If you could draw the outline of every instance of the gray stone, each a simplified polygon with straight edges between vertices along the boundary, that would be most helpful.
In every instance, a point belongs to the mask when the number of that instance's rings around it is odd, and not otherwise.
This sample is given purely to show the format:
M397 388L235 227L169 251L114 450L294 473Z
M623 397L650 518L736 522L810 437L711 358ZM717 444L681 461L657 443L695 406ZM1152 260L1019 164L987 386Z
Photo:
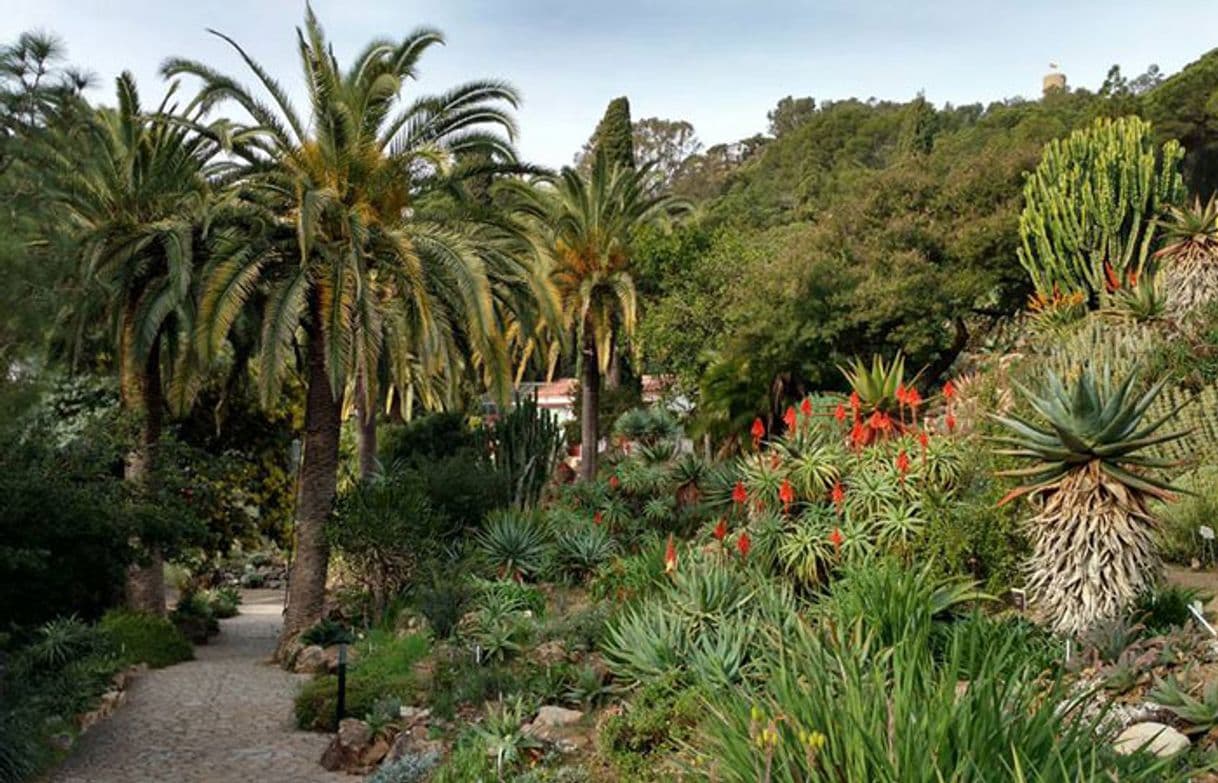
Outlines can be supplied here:
M1118 736L1113 747L1119 754L1126 755L1133 753L1144 747L1149 752L1160 757L1170 757L1188 749L1191 743L1185 735L1166 724L1155 722L1144 722L1131 725Z
M547 705L540 708L537 715L532 724L535 728L546 727L554 727L567 726L579 722L584 716L583 712L552 705Z
M293 671L302 674L315 674L327 672L328 664L326 650L317 645L311 645L303 648L297 653L293 665Z

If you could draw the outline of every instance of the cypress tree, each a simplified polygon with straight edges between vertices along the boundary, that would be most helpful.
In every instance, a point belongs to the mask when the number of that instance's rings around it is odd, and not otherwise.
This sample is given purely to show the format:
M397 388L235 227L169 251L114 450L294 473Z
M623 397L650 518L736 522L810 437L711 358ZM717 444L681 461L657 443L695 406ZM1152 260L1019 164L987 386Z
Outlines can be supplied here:
M605 154L611 167L615 164L633 169L635 165L633 145L633 133L629 102L626 96L612 99L594 133L594 154Z

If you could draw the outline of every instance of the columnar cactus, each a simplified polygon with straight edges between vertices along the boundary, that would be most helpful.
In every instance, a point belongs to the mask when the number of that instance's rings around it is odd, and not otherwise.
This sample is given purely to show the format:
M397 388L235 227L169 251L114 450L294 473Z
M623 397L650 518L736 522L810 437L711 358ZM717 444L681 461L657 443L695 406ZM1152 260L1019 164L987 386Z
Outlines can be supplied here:
M1038 293L1083 291L1094 304L1110 279L1124 280L1142 273L1148 261L1154 234L1154 222L1168 205L1179 203L1185 194L1179 167L1185 152L1174 139L1157 150L1152 140L1150 124L1134 116L1112 120L1103 117L1090 126L1046 145L1041 162L1024 185L1025 206L1020 219L1020 262L1030 275Z

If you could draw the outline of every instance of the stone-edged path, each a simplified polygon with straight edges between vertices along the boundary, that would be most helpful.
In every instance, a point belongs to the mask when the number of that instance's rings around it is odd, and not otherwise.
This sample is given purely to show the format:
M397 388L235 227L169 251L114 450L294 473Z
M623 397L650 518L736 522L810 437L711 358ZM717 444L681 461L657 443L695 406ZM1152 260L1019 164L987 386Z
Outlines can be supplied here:
M328 773L316 763L329 741L329 735L296 731L292 721L292 698L303 677L287 673L266 662L274 649L283 597L279 591L246 591L239 616L221 622L221 633L205 646L196 647L196 660L139 675L131 686L124 703L111 715L84 734L68 759L49 778L54 783L334 783L359 779L340 773Z

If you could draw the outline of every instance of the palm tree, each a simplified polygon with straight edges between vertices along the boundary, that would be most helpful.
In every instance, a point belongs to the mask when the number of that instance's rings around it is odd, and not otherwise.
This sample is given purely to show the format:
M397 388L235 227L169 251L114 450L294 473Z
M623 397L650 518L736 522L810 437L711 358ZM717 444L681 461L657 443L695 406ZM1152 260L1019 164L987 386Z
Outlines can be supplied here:
M421 28L399 41L373 40L345 71L341 69L311 8L297 33L310 114L298 114L281 86L232 39L215 32L238 52L270 99L269 105L235 80L195 61L174 59L164 65L166 75L187 74L201 78L200 107L231 100L250 116L262 138L247 150L245 172L233 185L260 218L227 238L224 250L208 267L199 307L198 347L205 356L215 356L238 315L257 291L263 310L257 373L265 399L273 396L302 341L306 394L303 444L287 609L278 652L281 658L297 635L321 616L329 556L323 530L334 500L343 396L349 382L362 377L366 408L377 396L372 384L382 355L387 353L391 364L424 355L429 346L452 339L478 355L485 381L506 392L506 360L486 264L465 225L430 210L424 195L447 177L457 156L479 152L514 160L509 140L516 129L508 111L518 103L515 90L500 81L473 82L403 105L400 95L424 51L443 40L439 32Z
M213 135L196 132L166 116L175 89L171 88L155 115L143 112L133 77L126 72L117 79L117 107L98 109L80 133L60 140L47 152L54 200L63 209L78 244L82 280L102 289L113 324L122 409L142 416L141 432L125 463L125 479L136 484L146 484L154 462L156 446L160 438L167 390L181 409L188 396L189 333L193 319L192 286L197 261L196 254L210 206L209 176L220 146ZM165 610L161 550L154 542L145 546L146 565L134 567L128 577L128 603L133 609L161 613ZM167 387L167 373L174 383Z
M518 208L533 229L536 245L557 299L560 322L564 335L573 334L581 356L581 474L587 480L596 476L599 437L597 416L602 376L608 369L614 343L632 335L637 322L637 293L632 275L633 241L639 229L685 210L686 206L665 194L655 194L650 187L651 164L637 170L610 164L604 154L598 154L587 177L573 168L564 168L558 176L542 178L540 184L528 186L521 183L513 189L519 196Z

